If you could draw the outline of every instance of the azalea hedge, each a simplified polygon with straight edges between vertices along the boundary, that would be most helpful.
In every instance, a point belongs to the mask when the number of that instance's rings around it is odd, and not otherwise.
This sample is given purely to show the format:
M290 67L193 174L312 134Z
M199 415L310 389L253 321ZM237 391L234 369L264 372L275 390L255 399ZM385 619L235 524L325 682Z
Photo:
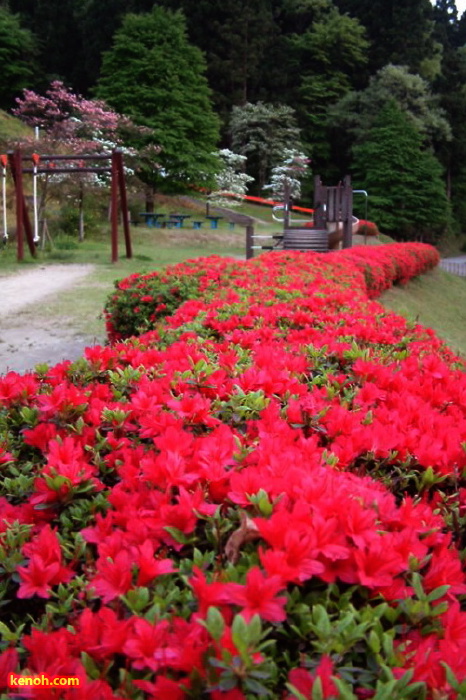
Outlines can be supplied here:
M266 257L269 262L273 260L273 278L269 279L270 269L262 257L257 261L234 261L216 256L185 262L171 266L163 271L146 274L134 274L116 283L115 293L109 297L105 310L108 338L113 342L153 329L158 320L171 314L185 301L199 298L208 303L214 298L220 288L224 294L232 287L238 295L242 275L247 278L241 297L247 301L255 292L251 287L251 276L257 276L255 283L261 290L271 286L273 290L284 286L283 293L291 282L295 283L298 274L298 288L301 283L311 285L314 279L321 280L323 272L334 284L346 286L353 284L372 298L396 283L405 283L410 279L436 266L441 258L435 248L424 244L411 243L383 245L376 248L359 246L339 252L332 256L312 254L311 258L301 256L301 260L306 260L302 283L300 279L300 264L296 270L296 259L285 253ZM282 265L288 267L288 278L282 278L278 273ZM364 282L357 272L363 272Z
M431 331L385 311L373 298L388 286L426 271L439 262L435 249L421 244L400 244L328 254L272 253L247 262L211 257L121 281L106 307L111 346L87 348L84 358L23 375L12 372L0 379L0 603L2 607L0 677L5 698L16 694L6 689L9 672L79 677L78 689L32 689L32 697L107 700L193 699L236 700L261 698L298 699L450 699L466 697L466 632L464 555L466 502L466 367Z

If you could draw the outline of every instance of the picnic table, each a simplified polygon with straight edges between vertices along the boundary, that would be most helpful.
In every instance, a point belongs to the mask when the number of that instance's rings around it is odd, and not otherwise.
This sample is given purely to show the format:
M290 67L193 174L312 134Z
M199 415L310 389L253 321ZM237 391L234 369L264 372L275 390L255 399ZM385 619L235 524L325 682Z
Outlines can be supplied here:
M185 220L192 217L190 215L172 214L170 214L167 224L170 225L168 226L172 225L178 228L182 228Z
M210 220L210 228L213 229L217 229L218 227L218 222L224 217L220 216L206 216L205 218L209 220Z
M165 216L165 214L158 213L152 212L140 212L139 215L145 219L145 222L148 227L156 227L160 228L162 225L162 220Z

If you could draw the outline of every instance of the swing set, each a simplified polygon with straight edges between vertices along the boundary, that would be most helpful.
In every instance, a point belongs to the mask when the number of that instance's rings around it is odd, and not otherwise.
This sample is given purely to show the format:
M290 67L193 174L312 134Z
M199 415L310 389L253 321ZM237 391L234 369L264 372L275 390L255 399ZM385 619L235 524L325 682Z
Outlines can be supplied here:
M129 224L129 219L122 153L118 148L107 154L53 155L23 155L20 149L0 155L2 175L3 242L8 241L7 218L7 194L6 190L8 167L11 173L15 189L16 217L17 261L22 261L24 257L24 240L25 236L32 257L36 256L36 244L40 241L38 213L37 177L44 174L111 173L111 263L118 262L118 237L119 205L123 223L126 254L126 258L132 258L132 249ZM23 184L24 174L32 174L33 182L33 227L31 224ZM103 166L85 165L86 161L101 161Z

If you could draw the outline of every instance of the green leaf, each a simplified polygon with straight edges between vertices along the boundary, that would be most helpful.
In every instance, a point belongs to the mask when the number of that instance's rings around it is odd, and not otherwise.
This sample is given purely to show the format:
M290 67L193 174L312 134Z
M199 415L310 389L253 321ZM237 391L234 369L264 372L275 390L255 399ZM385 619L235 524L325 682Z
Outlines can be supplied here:
M237 614L234 619L231 630L232 632L232 640L235 646L240 653L246 652L249 644L249 629L247 624L241 614Z
M376 632L372 629L369 634L368 643L369 648L376 654L380 653L381 648L381 644L380 639Z
M181 544L188 544L192 541L190 537L186 535L179 529L171 526L164 526L164 528L173 538L177 542Z
M289 683L285 683L286 687L292 694L298 700L308 700L296 687Z
M221 613L217 608L211 606L208 608L205 625L207 629L211 635L216 641L220 640L222 636L224 631L225 625L223 617Z
M317 676L313 684L312 691L312 700L324 700L325 696L324 697L322 682L321 678Z
M431 592L427 597L427 602L432 602L444 596L448 591L451 587L450 585L444 585L438 587Z
M339 692L338 700L357 700L357 696L353 694L352 690L348 684L340 678L332 676L332 680L336 686Z

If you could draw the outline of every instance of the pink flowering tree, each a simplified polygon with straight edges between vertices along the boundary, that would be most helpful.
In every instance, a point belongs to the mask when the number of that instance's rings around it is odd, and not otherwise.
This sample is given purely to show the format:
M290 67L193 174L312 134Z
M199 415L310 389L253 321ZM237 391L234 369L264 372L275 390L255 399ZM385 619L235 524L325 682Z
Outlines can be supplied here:
M148 160L154 168L157 168L155 160L158 150L155 146L145 147L144 143L150 130L146 128L134 125L130 118L114 111L101 100L91 100L75 93L59 81L53 81L44 96L30 90L23 90L23 96L16 99L17 105L12 111L14 115L30 126L40 130L40 151L51 153L64 153L73 155L88 153L107 153L116 148L122 149L127 164L126 175L134 175L140 167L147 167ZM81 241L84 235L84 226L83 209L85 185L102 187L108 185L108 176L103 177L99 174L88 174L78 173L70 180L74 192L69 194L76 200L79 212L79 236ZM43 213L47 196L49 176L44 179L40 209ZM69 183L70 175L62 176L53 176L53 181L58 181L63 192L65 176ZM38 150L37 141L29 141L23 145L29 150ZM136 149L126 144L136 141L141 145L140 149Z
M17 98L17 107L12 110L13 114L33 128L37 127L44 132L48 141L61 143L66 149L78 152L89 151L102 151L108 149L109 142L114 146L122 146L120 131L122 127L130 125L131 120L113 111L101 100L89 100L75 93L59 81L53 81L44 96L30 90L23 90L23 97Z

